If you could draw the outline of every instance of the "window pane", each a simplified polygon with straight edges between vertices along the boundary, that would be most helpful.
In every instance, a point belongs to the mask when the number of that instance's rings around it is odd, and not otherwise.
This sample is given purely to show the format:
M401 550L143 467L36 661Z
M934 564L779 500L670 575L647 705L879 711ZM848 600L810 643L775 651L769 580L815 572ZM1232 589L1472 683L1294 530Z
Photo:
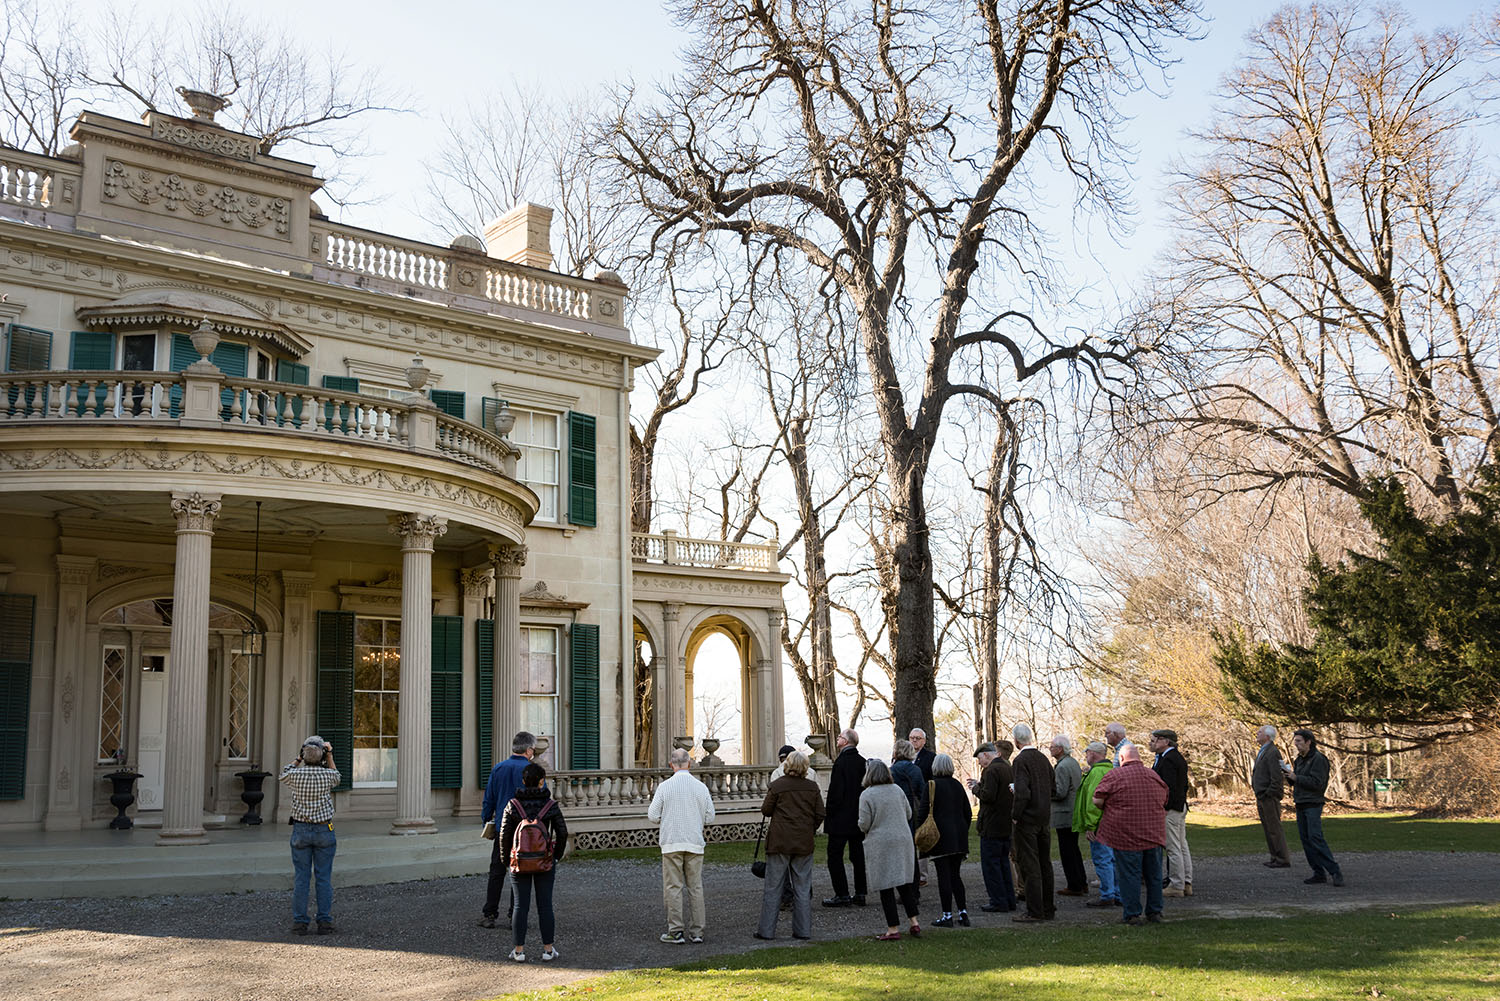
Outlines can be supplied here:
M378 690L381 686L382 674L377 652L370 647L356 647L355 658L355 688L359 690Z
M380 646L383 632L382 627L383 620L376 619L356 618L355 641L357 645Z
M358 785L389 784L395 781L399 708L399 620L358 617L354 626L358 644L355 651L355 761L353 782Z
M229 680L227 734L227 756L231 759L247 758L251 668L252 659L241 652L231 654Z
M105 648L102 667L101 714L98 754L98 760L121 761L120 753L123 749L124 696L125 690L125 661L123 648Z
M556 629L546 628L523 629L523 652L526 658L522 692L533 694L554 694L556 690L558 633Z
M398 730L398 711L399 695L388 693L381 697L381 724L382 746L389 747L396 747L395 741Z
M556 751L557 751L556 698L552 696L524 696L520 699L521 727L539 737L547 737L549 750L538 759L549 772L555 769Z

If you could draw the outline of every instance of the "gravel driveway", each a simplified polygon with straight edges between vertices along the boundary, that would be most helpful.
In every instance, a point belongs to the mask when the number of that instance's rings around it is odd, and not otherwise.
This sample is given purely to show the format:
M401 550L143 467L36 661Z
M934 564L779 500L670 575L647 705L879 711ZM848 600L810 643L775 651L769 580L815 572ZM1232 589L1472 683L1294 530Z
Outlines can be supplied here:
M0 902L0 998L10 1001L104 997L126 1001L417 999L424 1001L466 1001L567 982L609 970L669 965L711 955L749 951L769 944L751 938L762 885L744 867L706 865L703 873L709 906L706 945L669 947L655 940L663 927L659 866L639 861L570 861L559 868L556 893L558 963L542 964L534 927L525 965L506 962L510 932L480 929L475 924L483 894L483 878L445 879L342 889L335 893L336 935L293 938L288 894L271 892L130 899ZM1500 868L1492 854L1424 853L1339 853L1348 884L1343 888L1302 885L1305 869L1265 870L1258 856L1195 859L1195 897L1167 902L1167 916L1243 916L1376 906L1405 907L1500 900ZM874 900L867 909L814 910L814 939L823 940L877 932L883 922ZM983 890L974 859L963 870L976 926L1000 926L1027 935L1035 929L1010 924L1007 915L980 914ZM1086 909L1079 898L1059 898L1059 919L1072 923L1106 923L1119 913ZM923 891L924 927L936 914L936 884ZM815 896L827 894L826 872L814 881ZM791 943L785 917L779 932Z

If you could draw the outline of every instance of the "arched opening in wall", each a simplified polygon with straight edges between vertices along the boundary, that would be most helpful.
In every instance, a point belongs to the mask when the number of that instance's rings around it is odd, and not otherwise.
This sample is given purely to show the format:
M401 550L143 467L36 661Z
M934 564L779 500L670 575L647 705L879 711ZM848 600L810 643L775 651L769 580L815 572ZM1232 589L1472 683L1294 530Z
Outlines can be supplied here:
M656 653L649 636L638 619L634 623L633 666L634 731L635 767L649 767L658 756L655 752L653 737L655 726L656 697L654 677L654 664Z
M130 765L142 775L136 786L138 809L144 813L161 809L167 750L167 732L175 724L168 711L168 683L173 669L170 650L174 608L170 596L133 601L105 611L98 620L99 710L96 750L98 764ZM223 604L209 604L208 678L205 713L205 809L215 810L231 798L232 773L249 768L261 757L260 716L256 706L264 679L257 675L256 644L265 626L243 612Z
M718 748L712 752L727 764L746 764L748 735L745 725L744 707L748 704L744 653L733 638L722 628L715 628L707 633L690 656L687 688L689 693L693 736L697 747L707 751L704 740L719 740Z

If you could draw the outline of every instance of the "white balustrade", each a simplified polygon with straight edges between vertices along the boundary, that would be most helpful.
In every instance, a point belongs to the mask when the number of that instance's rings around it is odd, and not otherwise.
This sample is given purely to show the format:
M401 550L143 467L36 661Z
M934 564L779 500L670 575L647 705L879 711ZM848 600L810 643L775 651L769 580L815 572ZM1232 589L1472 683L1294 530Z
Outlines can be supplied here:
M509 448L495 435L486 431L478 426L445 414L438 414L437 445L444 453L468 463L504 473L504 459L510 454Z
M334 269L369 275L433 289L447 289L447 266L442 248L396 238L382 234L343 227L321 229L322 261Z
M670 771L658 769L622 769L618 770L561 770L550 773L547 781L566 816L570 810L586 814L592 812L618 814L644 812L649 805L658 785L670 776ZM706 785L717 808L757 806L763 801L774 765L749 765L694 768L692 773Z
M509 267L497 262L487 268L484 289L485 297L494 301L551 314L582 319L593 319L592 298L587 288L564 276L523 270L518 267Z
M631 543L631 555L634 559L663 564L710 568L761 571L775 571L779 545L776 543L741 543L718 540L704 540L681 537L671 532L660 534L634 534Z

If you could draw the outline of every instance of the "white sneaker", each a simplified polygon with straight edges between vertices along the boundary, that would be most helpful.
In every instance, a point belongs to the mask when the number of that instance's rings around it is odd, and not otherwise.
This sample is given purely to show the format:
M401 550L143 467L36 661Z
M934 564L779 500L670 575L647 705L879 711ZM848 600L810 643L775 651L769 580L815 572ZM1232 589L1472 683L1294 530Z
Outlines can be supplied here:
M703 944L704 940L703 936L699 935L688 935L687 941L691 944Z
M668 931L661 934L659 939L662 943L669 944L684 944L686 940L682 931L672 932Z
M509 960L517 962L526 962L526 957L525 953L513 948L509 953L507 957Z
M544 950L541 955L542 961L547 962L553 961L559 957L559 952L554 948Z

